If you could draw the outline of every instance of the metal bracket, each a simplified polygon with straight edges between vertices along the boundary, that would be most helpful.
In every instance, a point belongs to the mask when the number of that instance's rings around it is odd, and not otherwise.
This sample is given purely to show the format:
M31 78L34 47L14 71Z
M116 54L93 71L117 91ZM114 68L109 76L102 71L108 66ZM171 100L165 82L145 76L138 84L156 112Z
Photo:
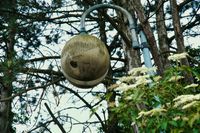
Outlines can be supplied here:
M150 48L147 42L142 42L141 45L141 49L146 48Z

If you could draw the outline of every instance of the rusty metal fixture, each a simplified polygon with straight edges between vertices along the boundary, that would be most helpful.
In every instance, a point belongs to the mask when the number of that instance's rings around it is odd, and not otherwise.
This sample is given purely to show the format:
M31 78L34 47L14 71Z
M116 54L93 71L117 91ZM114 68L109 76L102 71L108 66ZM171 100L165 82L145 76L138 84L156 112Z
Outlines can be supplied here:
M68 80L70 82L74 85L81 88L87 88L92 87L98 84L104 79L108 72L110 63L110 59L108 51L105 45L102 41L95 37L87 34L80 34L70 39L65 45L62 51L61 58L61 65L62 71L64 75Z

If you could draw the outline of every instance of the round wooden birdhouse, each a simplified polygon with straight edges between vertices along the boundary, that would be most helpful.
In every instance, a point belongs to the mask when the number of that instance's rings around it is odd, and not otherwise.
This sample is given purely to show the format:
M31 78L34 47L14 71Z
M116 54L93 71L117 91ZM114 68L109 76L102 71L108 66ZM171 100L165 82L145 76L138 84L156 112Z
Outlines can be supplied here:
M92 87L100 83L105 77L109 69L110 60L108 51L105 45L102 41L95 37L90 35L85 34L81 34L74 37L67 42L64 47L62 51L61 58L61 65L62 71L67 80L77 87L86 88Z

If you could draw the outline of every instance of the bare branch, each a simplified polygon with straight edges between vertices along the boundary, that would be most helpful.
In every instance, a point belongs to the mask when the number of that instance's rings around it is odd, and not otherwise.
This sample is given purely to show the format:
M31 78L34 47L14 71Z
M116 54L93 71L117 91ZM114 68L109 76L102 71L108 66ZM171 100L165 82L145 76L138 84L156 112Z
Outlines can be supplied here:
M183 2L178 5L178 10L180 11L181 8L187 4L193 1L194 0L184 0Z
M27 62L41 61L44 61L48 59L60 59L60 56L43 56L45 57L36 58L24 61Z
M56 71L48 69L43 69L29 68L23 68L22 67L21 72L26 72L24 73L28 72L39 73L47 74L51 74L59 76L60 76L64 75L59 71Z
M45 106L47 110L53 119L53 120L58 126L62 132L62 133L66 133L66 132L62 125L61 124L56 118L52 112L47 104L48 103L44 103Z
M22 91L11 96L3 99L0 99L0 102L2 102L10 100L16 97L17 96L23 95L22 94L32 90L44 89L45 88L58 82L63 78L58 78L58 79L51 82L45 85L40 86L36 87L33 87L23 90Z
M100 122L102 127L104 130L105 131L106 127L105 129L105 124L104 123L100 116L95 112L94 113L93 109L92 105L91 105L81 96L75 91L61 84L57 84L60 86L66 89L72 93L80 99L91 111L93 111L94 114Z

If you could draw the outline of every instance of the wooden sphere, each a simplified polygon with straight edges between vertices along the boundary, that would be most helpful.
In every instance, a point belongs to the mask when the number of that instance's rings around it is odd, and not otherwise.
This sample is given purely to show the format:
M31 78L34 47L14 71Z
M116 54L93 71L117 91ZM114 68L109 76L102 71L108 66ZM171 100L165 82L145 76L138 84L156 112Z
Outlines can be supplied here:
M74 37L67 42L64 47L62 51L61 58L61 65L62 71L64 75L68 80L70 82L77 87L86 88L92 87L98 84L104 79L108 72L110 63L110 59L108 51L105 45L102 41L95 37L87 34L81 34Z

